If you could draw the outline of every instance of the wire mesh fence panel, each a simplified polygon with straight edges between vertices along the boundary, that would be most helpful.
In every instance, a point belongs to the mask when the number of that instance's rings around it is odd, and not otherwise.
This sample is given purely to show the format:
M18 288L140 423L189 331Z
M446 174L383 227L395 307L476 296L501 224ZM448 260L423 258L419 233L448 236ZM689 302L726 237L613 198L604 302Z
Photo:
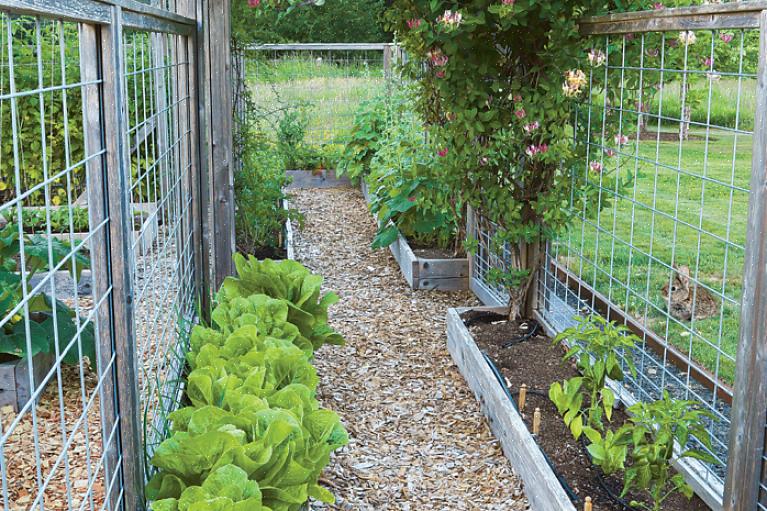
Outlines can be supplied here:
M105 249L109 222L103 201L102 146L88 143L88 118L99 113L91 111L101 83L95 64L96 32L92 26L0 12L0 485L0 501L5 509L113 509L120 501L118 422L115 406L115 359L111 349L109 309L112 297Z
M697 476L720 494L724 482L739 326L754 120L758 30L721 31L701 30L697 31L633 34L594 38L585 96L576 108L574 128L575 142L583 161L573 171L572 179L592 183L592 194L571 198L577 216L569 232L547 248L547 260L539 279L539 303L543 316L557 332L573 324L573 315L596 312L629 326L642 341L634 352L623 355L637 366L637 374L623 381L630 400L658 400L666 390L675 398L694 401L712 414L706 425L711 448L692 440L720 462L716 465L696 464Z
M168 414L178 407L189 329L196 320L198 294L195 279L195 253L192 205L192 105L190 94L190 66L186 37L169 34L129 31L123 36L127 114L127 144L130 148L131 168L129 184L132 201L131 213L135 228L131 251L131 261L139 395L144 431L144 442L147 458L167 435L169 423Z
M346 45L341 49L333 49L332 46L310 45L302 49L300 45L275 45L244 50L243 73L258 116L271 126L275 135L274 142L285 146L297 153L296 163L312 163L318 150L324 147L329 151L341 148L351 132L355 113L360 103L382 94L386 91L386 70L389 60L385 57L386 45Z

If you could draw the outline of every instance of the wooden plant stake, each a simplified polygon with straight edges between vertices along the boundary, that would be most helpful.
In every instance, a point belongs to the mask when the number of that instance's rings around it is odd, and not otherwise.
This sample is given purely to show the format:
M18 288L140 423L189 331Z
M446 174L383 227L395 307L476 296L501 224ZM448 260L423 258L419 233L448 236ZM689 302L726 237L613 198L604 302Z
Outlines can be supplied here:
M536 408L534 413L533 420L533 435L538 436L540 432L541 422L541 413L540 408Z
M584 511L593 511L592 505L592 501L591 497L586 496L588 497L585 498Z
M521 388L520 389L518 403L520 413L521 412L523 412L525 407L526 401L527 391L528 389L526 384L522 384Z

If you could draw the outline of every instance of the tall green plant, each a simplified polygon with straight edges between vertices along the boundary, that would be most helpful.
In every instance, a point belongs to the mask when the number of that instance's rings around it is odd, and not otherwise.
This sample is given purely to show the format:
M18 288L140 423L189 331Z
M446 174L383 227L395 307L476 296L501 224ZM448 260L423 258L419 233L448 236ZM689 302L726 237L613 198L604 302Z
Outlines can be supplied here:
M387 15L389 26L396 34L411 58L403 71L417 85L417 109L427 123L445 169L444 179L460 196L460 201L474 208L489 230L491 222L497 226L495 247L507 246L512 255L502 279L510 294L510 319L519 318L534 276L532 270L541 264L542 254L538 246L565 230L574 216L569 202L573 196L579 206L590 203L597 190L592 178L573 179L572 169L585 161L586 148L575 141L587 140L576 131L586 129L583 123L575 123L574 101L583 96L587 83L586 68L604 66L604 58L589 58L576 24L581 17L605 12L612 8L629 9L642 7L642 1L617 2L560 0L547 2L531 0L473 0L462 2L439 0L395 0ZM607 170L595 165L594 175ZM607 120L609 130L617 120Z

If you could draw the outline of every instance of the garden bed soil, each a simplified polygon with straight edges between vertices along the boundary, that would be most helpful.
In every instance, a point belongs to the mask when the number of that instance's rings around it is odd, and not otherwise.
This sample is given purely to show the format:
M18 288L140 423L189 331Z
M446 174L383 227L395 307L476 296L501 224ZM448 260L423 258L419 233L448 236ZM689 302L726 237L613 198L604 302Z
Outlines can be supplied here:
M593 499L594 508L603 511L626 511L623 507L613 501L599 482L599 469L592 465L581 443L575 440L548 397L548 389L553 382L566 380L578 374L573 366L562 361L564 349L556 344L539 329L535 335L504 348L504 344L526 337L532 322L508 323L502 316L480 311L469 311L461 315L479 348L489 356L501 373L515 398L520 387L524 384L529 388L525 408L522 414L525 423L532 432L533 411L538 407L541 411L541 429L536 441L552 462L558 475L562 475L581 502L574 503L578 509L583 506L582 499L588 496ZM675 495L664 501L663 511L705 511L710 508L696 496L690 501L680 495ZM614 476L602 479L615 495L620 495L623 481ZM616 409L613 418L613 425L617 426L628 420L624 409Z

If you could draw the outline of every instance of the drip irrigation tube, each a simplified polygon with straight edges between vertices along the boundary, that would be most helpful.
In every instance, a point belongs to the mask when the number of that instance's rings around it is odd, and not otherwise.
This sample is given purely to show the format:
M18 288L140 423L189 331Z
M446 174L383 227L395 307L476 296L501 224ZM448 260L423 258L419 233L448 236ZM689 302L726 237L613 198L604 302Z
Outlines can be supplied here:
M570 499L575 505L578 505L583 501L573 490L565 479L556 469L553 463L546 453L541 449L544 458ZM506 385L503 377L499 370L487 353L484 350L482 353L498 382L504 390L505 393L515 410L519 413L516 402L511 391ZM533 391L534 394L540 394L540 391Z
M608 485L605 478L605 475L599 467L593 463L593 459L588 451L585 440L582 436L580 440L581 448L591 462L594 467L594 472L596 475L597 482L605 493L615 504L619 506L625 511L633 511L637 508L632 507L627 501L615 493Z
M481 322L507 321L508 317L505 315L490 311L478 311L475 316L463 321L466 328ZM507 348L526 341L530 339L536 335L540 329L540 324L535 320L528 320L523 323L528 325L527 331L525 334L516 336L510 340L503 343L501 348Z

